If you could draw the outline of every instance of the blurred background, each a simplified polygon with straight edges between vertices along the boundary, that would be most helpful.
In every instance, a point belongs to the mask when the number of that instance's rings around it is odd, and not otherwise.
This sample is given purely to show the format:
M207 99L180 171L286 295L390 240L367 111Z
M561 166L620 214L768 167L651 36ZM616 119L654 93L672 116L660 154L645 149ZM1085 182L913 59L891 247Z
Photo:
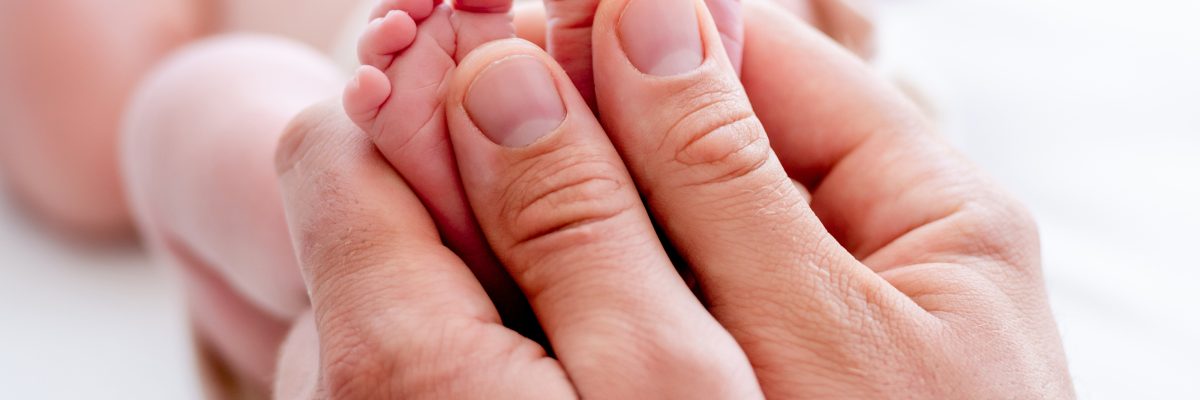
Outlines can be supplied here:
M1098 399L1159 398L1200 398L1200 259L1192 253L1200 238L1200 29L1200 2L1183 0L896 0L875 2L880 49L878 63L882 72L927 94L945 135L1033 209L1041 225L1045 268L1052 302L1080 398ZM0 398L200 399L196 362L179 287L169 270L157 267L134 246L81 247L62 240L23 214L10 197L0 198Z
M1114 399L1148 398L1165 399L1200 398L1200 290L1200 259L1191 253L1200 238L1200 80L1200 2L1181 0L1114 1L1110 0L933 0L879 2L884 69L911 80L933 99L945 132L975 161L1031 207L1040 225L1043 242L1043 263L1079 398Z

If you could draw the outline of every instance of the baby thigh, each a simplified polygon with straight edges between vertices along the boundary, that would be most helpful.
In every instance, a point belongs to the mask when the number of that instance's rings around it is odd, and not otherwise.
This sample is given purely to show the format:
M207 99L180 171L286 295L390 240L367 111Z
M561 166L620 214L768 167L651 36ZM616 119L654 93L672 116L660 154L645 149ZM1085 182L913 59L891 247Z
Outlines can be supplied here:
M278 346L292 320L308 309L306 292L294 258L276 181L273 160L277 141L292 119L304 108L340 93L341 76L324 57L300 45L285 40L256 36L237 35L215 38L189 46L166 61L141 84L125 117L120 157L133 213L151 250L179 268L187 288L192 317L202 341L244 381L257 390L269 387Z

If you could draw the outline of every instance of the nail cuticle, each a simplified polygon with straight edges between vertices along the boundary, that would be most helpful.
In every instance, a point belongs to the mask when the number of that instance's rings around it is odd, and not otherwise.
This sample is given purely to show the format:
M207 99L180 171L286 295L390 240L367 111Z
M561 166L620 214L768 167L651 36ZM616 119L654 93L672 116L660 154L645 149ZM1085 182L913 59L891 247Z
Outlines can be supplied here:
M705 60L705 53L696 6L693 0L632 0L625 6L617 20L617 30L618 40L628 60L642 73L657 76L669 76L680 75L698 69Z
M493 142L502 146L513 148L527 147L556 132L566 119L566 108L556 81L549 67L542 61L535 57L527 55L513 55L494 61L482 69L467 88L463 106L468 116L485 136Z

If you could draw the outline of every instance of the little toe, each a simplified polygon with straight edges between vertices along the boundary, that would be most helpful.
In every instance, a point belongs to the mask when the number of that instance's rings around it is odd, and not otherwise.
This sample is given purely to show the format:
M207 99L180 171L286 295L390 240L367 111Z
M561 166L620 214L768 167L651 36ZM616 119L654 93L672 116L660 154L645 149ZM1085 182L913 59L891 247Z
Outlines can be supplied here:
M356 72L351 82L346 86L343 99L343 105L348 116L364 130L370 131L370 127L378 115L381 107L391 94L391 85L387 76L379 69L369 66L362 66Z
M387 69L397 53L401 52L412 44L417 34L417 27L415 21L403 10L392 10L385 17L372 21L359 41L358 46L359 59L362 64L372 66L378 69Z

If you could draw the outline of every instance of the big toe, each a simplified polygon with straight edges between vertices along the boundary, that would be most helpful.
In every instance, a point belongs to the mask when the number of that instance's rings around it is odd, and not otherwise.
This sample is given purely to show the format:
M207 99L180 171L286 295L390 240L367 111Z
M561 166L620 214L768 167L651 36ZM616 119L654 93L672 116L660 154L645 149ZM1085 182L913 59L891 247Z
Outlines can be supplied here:
M515 37L515 30L511 13L513 0L457 0L455 4L455 22L457 36L456 61L460 61L474 49L488 42Z
M378 69L386 69L390 64L395 54L401 52L412 44L417 34L416 22L408 13L402 10L392 10L383 17L375 19L369 24L359 41L358 46L359 59L362 64L372 66Z
M578 0L574 1L546 1L547 22L546 45L548 53L561 65L585 99L595 108L595 94L592 70L592 53L591 48L593 19L600 0Z

